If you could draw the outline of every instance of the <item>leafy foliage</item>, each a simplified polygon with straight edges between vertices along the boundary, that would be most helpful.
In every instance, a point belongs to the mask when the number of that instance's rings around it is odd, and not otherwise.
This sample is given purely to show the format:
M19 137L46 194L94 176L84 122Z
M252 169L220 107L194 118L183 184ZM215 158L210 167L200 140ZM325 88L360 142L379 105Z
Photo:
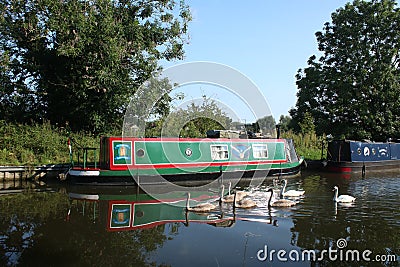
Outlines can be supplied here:
M149 78L136 92L131 101L125 113L123 128L123 136L145 136L146 122L153 120L164 118L170 113L170 103L173 99L169 94L173 87L168 78L162 78L155 74L154 77Z
M256 133L257 132L260 130L263 134L269 134L272 136L274 136L276 125L275 118L274 120L273 116L265 116L265 117L258 119L256 123L258 125L258 129L254 129Z
M56 128L48 123L28 125L24 124L11 124L4 121L0 121L0 165L24 165L35 166L43 164L70 163L69 155L67 143L67 139L69 134L65 128ZM99 139L84 132L77 133L71 133L70 136L85 146L92 147L99 147Z
M288 130L293 128L292 123L292 118L289 116L281 115L279 121L279 123L281 131L288 131Z
M313 119L310 113L308 112L307 111L304 115L303 119L300 123L299 121L300 132L303 134L310 133L315 133L315 127Z
M32 193L28 192L12 195L2 195L0 199L0 232L3 252L0 256L0 266L52 266L57 265L72 266L157 266L147 258L149 252L154 251L164 243L170 235L165 230L165 224L149 229L142 229L134 231L106 232L107 222L108 201L102 202L71 201L66 194L61 192L47 193ZM66 219L69 208L71 212L70 218Z
M306 114L310 114L314 121L317 134L331 134L336 137L343 136L356 139L371 138L375 140L384 140L389 137L400 137L400 74L399 64L400 60L400 13L395 0L379 0L367 1L355 0L332 14L332 23L326 22L322 31L316 33L319 50L324 53L318 60L315 55L310 57L307 68L299 70L297 74L298 98L296 105L290 112L297 125L304 120Z
M302 156L307 160L319 160L325 157L326 150L327 144L327 140L325 136L317 136L315 132L296 133L291 130L286 131L282 131L281 137L284 138L292 139L295 145L296 150L298 154Z
M146 136L157 136L180 137L205 137L208 130L219 129L230 129L232 121L222 109L218 105L215 101L204 96L200 102L192 101L187 107L178 109L173 111L166 117L160 118L159 120L149 123L150 127L146 129Z
M188 7L183 0L178 4L171 0L147 1L105 0L83 1L74 0L68 1L38 0L5 0L0 3L0 99L2 104L0 108L0 116L8 121L27 122L49 120L54 124L64 125L68 121L73 129L95 132L107 131L114 126L122 124L122 115L130 98L138 87L158 68L157 61L162 59L169 60L183 58L183 45L186 40L187 24L191 19Z

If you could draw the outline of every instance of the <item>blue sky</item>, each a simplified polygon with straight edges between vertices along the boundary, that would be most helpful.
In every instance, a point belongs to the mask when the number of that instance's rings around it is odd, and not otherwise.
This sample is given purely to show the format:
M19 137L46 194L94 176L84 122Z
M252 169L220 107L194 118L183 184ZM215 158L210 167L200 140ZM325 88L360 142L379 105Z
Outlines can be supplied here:
M165 67L180 63L198 61L209 61L227 65L239 71L253 81L263 93L268 103L273 116L278 122L280 115L288 115L288 110L295 106L297 89L295 83L295 76L298 69L307 67L307 61L310 56L318 53L315 32L322 31L325 22L331 21L331 14L350 1L338 0L323 1L319 0L290 1L286 0L272 1L261 0L249 1L216 0L212 1L190 0L188 2L194 18L189 27L190 42L185 47L186 55L184 61L169 62ZM206 94L221 102L238 101L225 94L223 89L213 88L207 92L207 86L198 86L198 90L192 88L184 94L195 99L196 94ZM237 110L243 120L252 121L251 115ZM240 108L240 104L227 103L230 105Z

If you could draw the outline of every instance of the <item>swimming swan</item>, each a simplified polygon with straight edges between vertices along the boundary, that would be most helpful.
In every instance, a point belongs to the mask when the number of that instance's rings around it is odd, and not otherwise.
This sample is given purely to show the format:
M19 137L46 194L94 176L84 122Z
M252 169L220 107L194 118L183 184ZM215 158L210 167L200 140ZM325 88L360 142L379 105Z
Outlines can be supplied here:
M277 200L272 203L271 202L273 194L273 189L271 188L266 192L270 192L271 194L268 201L268 205L269 209L272 205L272 207L288 207L296 205L297 203L293 201L285 199L281 199Z
M187 211L200 212L208 212L216 208L217 207L213 204L209 203L201 203L193 207L190 207L189 204L190 197L190 193L188 191L187 196L186 209Z
M338 196L338 190L339 190L337 186L334 186L333 190L331 191L335 191L333 199L335 202L342 203L347 203L354 202L356 198L352 196L348 195L342 195Z
M257 206L256 202L250 199L245 199L237 200L237 193L239 193L235 191L234 196L233 207L236 208L241 208L246 209L253 208Z
M235 194L231 194L231 182L229 182L228 193L229 194L224 197L221 197L221 202L229 203L233 203L234 201L234 196ZM248 192L240 191L234 191L236 192L236 201L240 201L249 194ZM222 185L222 193L224 190L224 185Z
M280 196L283 197L283 196L290 197L298 197L304 195L305 191L303 190L289 190L285 192L285 190L287 185L287 181L288 180L284 179L284 184L280 192Z
M237 199L235 200L239 201L242 200L242 199L250 194L250 193L245 191L241 191L235 190L235 192ZM229 182L229 186L228 191L230 195L231 186L231 182Z
M230 190L231 184L229 183L228 195L224 196L223 197L224 190L225 188L223 184L222 187L222 191L221 195L220 202L228 203L232 203L234 200L234 195L232 194L230 194Z

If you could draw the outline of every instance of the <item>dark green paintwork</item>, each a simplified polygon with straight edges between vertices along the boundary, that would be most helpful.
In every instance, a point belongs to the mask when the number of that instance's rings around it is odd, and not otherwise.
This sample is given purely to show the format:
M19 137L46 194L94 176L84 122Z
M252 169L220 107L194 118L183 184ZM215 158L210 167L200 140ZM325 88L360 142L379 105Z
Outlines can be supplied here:
M248 153L248 158L241 159L234 156L234 154L231 150L231 145L240 146L250 146L255 143L247 142L240 143L227 141L225 142L188 142L184 141L174 142L147 141L145 142L135 141L135 152L142 148L145 152L145 155L141 157L135 157L135 164L164 164L173 163L177 164L182 163L191 163L222 162L234 162L247 161L260 160L253 157L253 153ZM285 160L286 158L284 147L285 147L283 142L267 142L261 144L266 144L268 148L268 157L261 160ZM210 145L227 145L229 152L229 156L227 159L217 160L213 160L211 157ZM192 154L189 156L185 155L186 148L191 148Z

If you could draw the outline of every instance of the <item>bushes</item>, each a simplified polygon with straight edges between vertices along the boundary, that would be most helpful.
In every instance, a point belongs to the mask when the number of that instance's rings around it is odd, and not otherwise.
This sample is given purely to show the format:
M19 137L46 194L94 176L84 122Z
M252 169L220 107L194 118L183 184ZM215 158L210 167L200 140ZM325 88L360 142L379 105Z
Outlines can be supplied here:
M297 153L302 156L306 159L311 160L320 160L321 158L322 147L324 146L324 152L327 147L326 139L325 136L319 137L316 135L314 131L305 133L300 133L296 134L290 130L281 134L282 138L286 138L293 139ZM325 155L322 156L325 157Z
M5 123L5 121L0 121L0 165L23 165L34 166L48 164L69 163L69 152L67 143L68 133L65 128L57 128L53 126L48 122L41 124L26 125ZM85 134L81 133L72 133L71 136L85 146L95 147L99 147L99 139L88 134Z

